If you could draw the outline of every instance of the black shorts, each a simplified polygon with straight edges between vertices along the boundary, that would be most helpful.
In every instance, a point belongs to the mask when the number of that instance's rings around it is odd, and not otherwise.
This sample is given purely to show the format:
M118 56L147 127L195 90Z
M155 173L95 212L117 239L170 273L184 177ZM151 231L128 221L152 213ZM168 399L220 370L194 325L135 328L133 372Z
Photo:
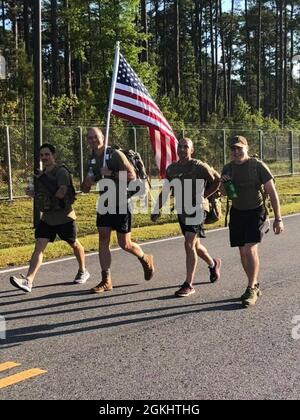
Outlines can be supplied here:
M50 242L54 242L57 234L61 240L65 241L70 244L74 244L76 242L77 234L76 224L74 220L65 224L53 226L48 224L43 221L40 221L35 231L35 239L41 238L45 238L50 240Z
M132 215L131 214L129 210L126 214L110 214L108 213L101 215L97 212L97 217L96 224L98 228L101 227L108 227L120 233L126 234L131 232Z
M185 233L188 232L194 233L200 238L206 238L205 231L203 227L203 224L197 225L188 225L184 224L179 216L178 215L178 220L183 236L185 236Z
M232 207L230 211L230 221L229 225L230 237L230 241L231 247L241 247L249 243L260 243L263 237L266 218L266 214L265 210L263 206L255 209L247 210L238 210Z

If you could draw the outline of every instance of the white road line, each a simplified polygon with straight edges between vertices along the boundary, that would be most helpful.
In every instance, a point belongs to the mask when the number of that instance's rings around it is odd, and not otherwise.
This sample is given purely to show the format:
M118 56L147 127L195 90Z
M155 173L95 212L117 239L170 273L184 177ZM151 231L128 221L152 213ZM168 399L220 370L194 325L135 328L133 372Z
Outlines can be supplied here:
M141 245L142 247L154 244L156 244L175 240L182 239L182 235L179 236L151 241L147 242L142 242ZM76 259L73 255L72 257L70 257L59 259L54 260L43 263L42 266L45 266L63 262L64 262ZM0 275L3 274L10 273L27 269L29 268L29 265L25 266L23 266L11 269L0 270ZM224 227L222 228L207 230L206 233L208 234L220 231L222 231L228 229ZM289 215L283 217L283 219L292 218L290 217L300 216L300 213L298 213ZM90 253L86 254L86 258L99 255L98 254L98 252L92 252L94 253ZM111 252L115 252L120 250L122 249L118 247L111 250Z

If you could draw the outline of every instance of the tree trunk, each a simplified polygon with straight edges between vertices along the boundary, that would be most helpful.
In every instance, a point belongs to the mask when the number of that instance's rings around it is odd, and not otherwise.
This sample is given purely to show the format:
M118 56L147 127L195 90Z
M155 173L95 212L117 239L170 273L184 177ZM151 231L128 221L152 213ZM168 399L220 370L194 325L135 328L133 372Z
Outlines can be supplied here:
M278 92L279 96L278 100L279 114L279 120L281 124L282 128L284 124L284 71L283 67L284 63L284 38L283 40L284 32L284 19L283 6L282 1L278 1L279 7L279 69L278 88Z
M284 79L283 83L284 95L283 116L283 120L285 121L288 108L289 108L288 103L289 92L288 79L288 17L287 4L287 0L285 0L284 3L284 37L283 35L284 41L283 39L284 45L284 72L283 79Z
M208 119L209 109L209 82L210 76L209 78L208 61L208 45L209 41L208 34L208 29L206 26L206 33L205 52L205 78L204 80L206 96L205 105L205 121L206 123Z
M148 38L148 28L147 15L146 4L146 0L141 0L141 21L142 31ZM144 62L148 62L148 39L146 39L142 41L142 45L143 49L141 53L141 61Z
M58 38L57 15L57 0L51 0L51 65L52 95L55 96L59 96L59 55ZM70 90L68 95L70 95Z
M180 97L181 89L180 65L180 22L179 1L181 0L175 0L174 2L175 16L175 96L176 98Z
M251 103L252 92L251 81L251 70L250 66L251 60L251 50L250 37L248 19L248 0L245 0L245 17L246 37L246 73L245 77L246 89L246 99L248 103Z
M293 66L293 61L292 61L294 54L294 27L292 23L291 28L291 32L290 39L291 37L290 52L290 86L291 90L293 89L294 85L294 81L292 76ZM290 21L293 22L294 16L294 2L291 2L291 10Z
M167 25L166 6L166 0L164 0L163 7L164 5L163 16L163 91L164 95L168 93L168 77L167 58Z
M65 29L64 27L65 33L64 45L65 51L65 92L68 97L72 97L72 78L71 57L70 36L70 25L68 21L68 19L66 23L65 21ZM69 0L64 0L64 5L66 9L66 11L69 7Z
M155 45L158 46L159 42L159 38L158 40L159 34L159 13L160 7L159 0L154 0L155 19Z
M216 86L215 65L215 59L214 34L213 13L213 0L210 0L209 4L210 8L210 19L209 17L210 25L210 35L211 55L211 86L212 98L211 110L212 112L216 112L216 105L215 98Z
M18 49L18 7L15 1L12 1L10 4L10 13L12 25L12 30L14 42L14 48L16 52Z
M228 89L227 78L226 59L226 55L224 37L223 21L222 8L222 2L221 0L219 4L220 18L220 32L221 44L222 56L223 76L223 92L224 112L224 116L226 119L229 115L228 98Z
M203 79L202 56L202 35L203 13L203 0L195 0L195 25L194 42L195 48L194 46L195 56L196 72L198 76L199 83L198 84L198 104L200 124L204 122L203 98Z
M231 15L230 36L230 45L229 49L228 66L228 83L227 81L228 87L228 97L227 102L228 100L228 106L229 114L231 114L233 110L232 107L232 97L233 99L232 90L232 63L233 43L233 29L234 9L235 5L234 0L232 0L231 7Z
M214 44L215 64L215 77L214 98L215 109L217 112L217 104L218 92L219 76L218 55L218 34L219 14L219 6L218 4L219 0L215 0L215 29Z
M23 5L23 11L24 31L24 39L25 49L28 59L30 59L32 54L30 44L30 30L29 15L30 17L29 10L29 0L24 0Z
M258 8L257 37L257 75L256 79L257 83L257 97L256 106L257 110L260 110L261 106L261 54L262 50L261 45L262 22L261 18L262 8L262 4L261 0L258 0Z
M74 78L75 92L78 97L79 95L82 83L82 64L80 59L75 59L73 65L74 63Z

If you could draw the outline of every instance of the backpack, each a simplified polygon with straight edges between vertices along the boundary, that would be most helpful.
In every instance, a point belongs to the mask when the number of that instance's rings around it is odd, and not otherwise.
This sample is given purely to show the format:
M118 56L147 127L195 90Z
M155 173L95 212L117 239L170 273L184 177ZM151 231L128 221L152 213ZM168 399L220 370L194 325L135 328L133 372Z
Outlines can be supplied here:
M37 175L36 175L38 182L41 186L38 190L37 196L38 204L40 211L50 210L57 210L71 207L76 199L76 192L74 187L72 178L71 173L67 166L63 164L57 166L53 175L57 175L56 174L61 167L67 170L69 174L70 184L68 187L65 197L63 199L59 199L54 196L58 188L56 181L52 181L45 173L44 171Z
M145 166L140 154L132 149L124 149L118 146L107 147L106 154L106 163L108 168L110 169L110 161L111 157L115 150L121 151L126 157L134 169L136 176L136 191L129 191L127 196L134 196L132 195L140 196L144 196L148 194L150 184L149 178L147 174Z
M222 194L220 190L218 189L211 195L205 200L207 200L206 207L205 211L206 215L205 219L204 224L212 224L217 222L221 219L222 215L222 207L221 198ZM206 190L210 187L209 183L207 183L205 189ZM213 171L217 173L219 177L219 173L212 168Z
M222 211L221 194L220 190L218 190L213 194L207 198L208 204L208 208L206 211L206 215L205 219L204 224L211 224L215 223L221 219L222 215Z

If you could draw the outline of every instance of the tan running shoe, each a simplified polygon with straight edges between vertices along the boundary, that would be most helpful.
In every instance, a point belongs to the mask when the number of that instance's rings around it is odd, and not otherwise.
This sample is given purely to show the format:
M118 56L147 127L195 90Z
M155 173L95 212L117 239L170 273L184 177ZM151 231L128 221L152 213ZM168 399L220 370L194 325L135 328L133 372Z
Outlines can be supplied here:
M112 281L111 277L110 272L102 271L102 281L96 286L91 289L90 288L90 293L95 294L104 293L102 292L111 291L113 288Z

